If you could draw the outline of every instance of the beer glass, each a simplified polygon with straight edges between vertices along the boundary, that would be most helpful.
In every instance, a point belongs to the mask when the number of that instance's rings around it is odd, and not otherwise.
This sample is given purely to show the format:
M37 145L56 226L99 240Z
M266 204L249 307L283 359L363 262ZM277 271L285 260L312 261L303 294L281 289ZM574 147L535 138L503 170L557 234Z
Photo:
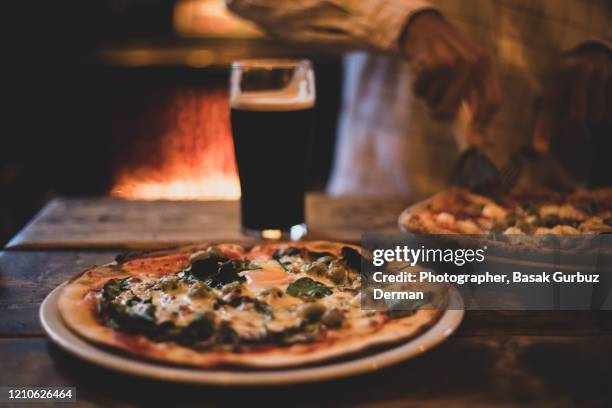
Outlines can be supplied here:
M312 137L315 96L314 72L309 60L243 60L232 63L230 82L230 99L232 131L241 187L241 221L244 234L266 239L300 239L307 234L304 213L304 201L307 164Z

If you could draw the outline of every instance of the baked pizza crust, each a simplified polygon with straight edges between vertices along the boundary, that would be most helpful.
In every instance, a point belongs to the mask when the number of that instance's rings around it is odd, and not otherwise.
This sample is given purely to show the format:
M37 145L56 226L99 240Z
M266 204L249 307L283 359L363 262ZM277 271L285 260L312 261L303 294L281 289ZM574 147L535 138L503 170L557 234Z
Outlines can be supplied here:
M401 231L428 234L488 234L492 232L485 227L478 231L459 231L455 228L448 228L433 218L432 214L444 212L454 213L455 209L465 203L496 206L508 211L513 207L526 203L536 202L554 205L560 205L564 204L573 205L583 200L589 200L596 201L601 208L608 214L612 214L612 188L604 188L588 191L578 191L564 196L560 193L542 189L524 190L515 190L503 198L502 202L497 202L487 197L472 193L466 189L455 187L440 192L429 198L419 202L405 209L398 218L398 225ZM600 232L595 229L580 232L584 234L596 234ZM608 228L602 232L609 232Z
M502 199L501 203L458 187L454 187L440 192L405 209L398 218L398 227L405 232L418 234L437 235L441 243L459 244L468 247L481 247L485 245L498 256L507 257L504 262L511 263L518 258L523 257L547 263L552 255L563 254L565 262L580 265L592 261L593 256L611 256L612 250L606 242L596 238L600 232L594 230L575 234L556 234L560 239L554 242L552 249L546 242L546 235L551 236L552 232L543 234L523 233L519 234L511 233L494 234L485 228L475 233L460 231L455 228L447 228L438 222L432 214L439 212L453 213L460 203L469 203L502 208L506 211L525 203L538 202L547 205L575 204L583 200L595 200L604 211L612 212L612 188L604 188L588 191L578 191L567 195L543 189L523 190L515 190ZM494 239L503 235L504 240ZM609 233L610 227L606 227L605 233Z
M457 234L456 230L445 227L439 223L435 222L428 215L432 213L432 209L446 211L450 210L457 200L467 200L471 202L484 205L489 204L496 204L493 200L487 198L470 192L461 188L451 188L451 189L440 192L429 198L414 204L403 211L398 218L398 225L401 231L428 234Z
M160 251L119 257L118 262L92 268L71 279L61 293L58 304L61 315L68 327L87 340L124 351L130 354L167 363L194 366L204 368L226 365L260 368L274 368L290 366L306 365L363 351L369 348L397 343L416 336L434 324L441 314L442 310L422 309L407 317L388 319L375 331L364 335L352 334L335 339L327 339L306 344L297 344L286 347L269 346L256 348L245 348L237 352L229 351L200 351L171 342L155 342L142 335L132 335L119 332L99 322L96 317L96 303L91 293L100 289L111 279L120 279L145 273L151 273L151 266L144 267L151 261L160 274L176 272L177 265L188 263L189 255L197 250L206 248L209 244L200 244L164 251ZM352 245L322 241L271 245L256 247L265 252L285 246L305 247L313 251L327 251L338 254L343 246L349 246L361 252L361 248ZM227 248L233 244L219 244ZM237 251L241 248L234 245Z

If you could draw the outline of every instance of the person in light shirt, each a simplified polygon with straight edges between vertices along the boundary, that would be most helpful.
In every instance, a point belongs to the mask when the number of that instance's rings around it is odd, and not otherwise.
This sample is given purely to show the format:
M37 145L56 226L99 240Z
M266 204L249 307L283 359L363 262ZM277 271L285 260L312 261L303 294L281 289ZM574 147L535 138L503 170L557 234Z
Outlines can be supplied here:
M549 148L552 136L575 126L610 124L612 120L612 55L610 50L612 5L608 0L577 1L573 0L438 0L226 0L227 6L235 13L256 23L273 36L289 41L345 51L343 94L335 159L328 189L331 194L400 194L420 198L446 187L459 151L468 143L481 145L499 166L508 160L509 154L530 143L543 152Z

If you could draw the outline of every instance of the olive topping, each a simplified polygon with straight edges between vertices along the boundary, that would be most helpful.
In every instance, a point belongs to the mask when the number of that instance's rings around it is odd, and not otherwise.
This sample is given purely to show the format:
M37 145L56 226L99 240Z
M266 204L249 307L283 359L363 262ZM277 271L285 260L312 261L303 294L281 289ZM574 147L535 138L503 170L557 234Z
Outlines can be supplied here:
M324 276L328 274L327 273L328 269L326 264L315 261L307 266L305 272L310 275L320 276Z
M330 266L328 271L329 277L334 283L339 284L343 283L347 276L347 272L345 266L338 262L334 261Z
M334 308L325 312L321 318L321 322L327 326L331 328L335 328L341 326L344 315L340 310Z
M202 283L198 282L197 282L192 286L191 287L189 293L192 298L200 299L204 299L210 296L211 292L210 288L206 285Z
M164 279L160 282L159 286L161 290L167 293L170 293L178 290L180 286L178 280L173 276Z
M303 306L301 310L301 314L304 319L309 322L315 322L319 320L323 316L326 311L326 307L318 302L311 302L313 303L308 303Z

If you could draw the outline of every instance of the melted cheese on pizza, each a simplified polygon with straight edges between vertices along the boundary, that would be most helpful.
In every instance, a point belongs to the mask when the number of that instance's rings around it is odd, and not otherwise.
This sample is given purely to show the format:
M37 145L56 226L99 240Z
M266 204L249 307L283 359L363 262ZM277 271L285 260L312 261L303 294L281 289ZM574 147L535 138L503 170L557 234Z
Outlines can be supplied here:
M118 330L134 334L142 334L157 341L173 341L197 348L202 348L250 345L286 345L341 337L347 333L358 334L374 333L389 317L386 313L361 310L360 293L361 277L355 266L355 256L361 257L355 250L347 249L353 259L329 253L310 253L304 249L288 248L278 251L272 256L261 254L230 259L213 246L204 253L194 254L188 267L169 274L142 274L108 282L97 294L99 318L106 324Z

